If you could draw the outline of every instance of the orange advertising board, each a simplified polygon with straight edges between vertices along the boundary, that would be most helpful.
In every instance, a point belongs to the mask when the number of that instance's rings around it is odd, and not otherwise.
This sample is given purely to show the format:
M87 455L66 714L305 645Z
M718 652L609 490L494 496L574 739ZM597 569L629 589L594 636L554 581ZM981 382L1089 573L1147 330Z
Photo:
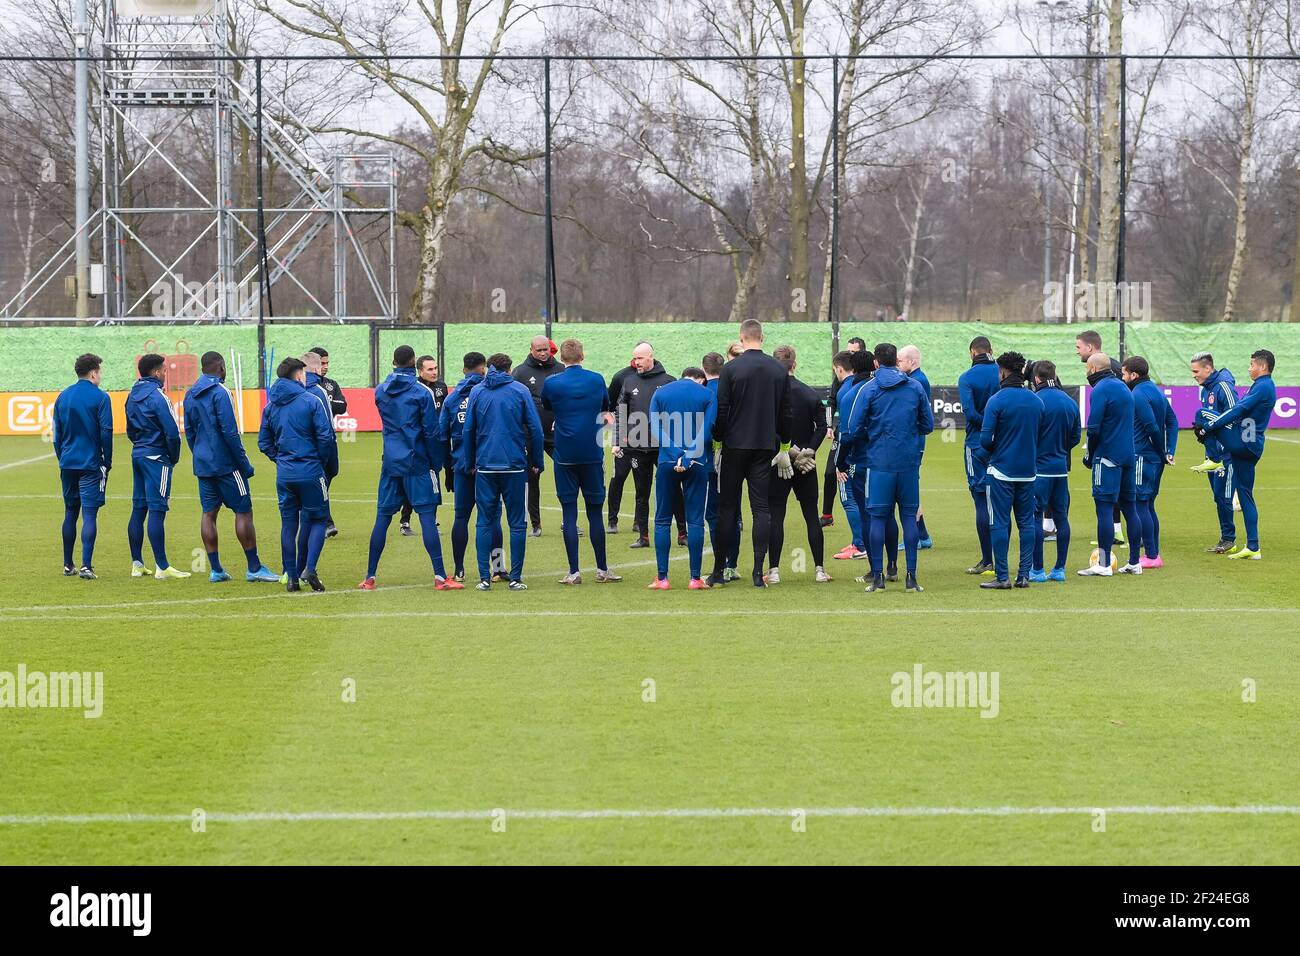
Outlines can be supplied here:
M0 436L49 436L54 404L59 392L14 392L0 394ZM262 391L255 389L243 389L242 394L242 427L245 432L256 432L260 426ZM109 391L112 404L115 434L124 434L126 425L125 404L128 391ZM182 392L167 392L167 397L173 408L179 425L183 430ZM241 403L237 400L235 404L237 415Z

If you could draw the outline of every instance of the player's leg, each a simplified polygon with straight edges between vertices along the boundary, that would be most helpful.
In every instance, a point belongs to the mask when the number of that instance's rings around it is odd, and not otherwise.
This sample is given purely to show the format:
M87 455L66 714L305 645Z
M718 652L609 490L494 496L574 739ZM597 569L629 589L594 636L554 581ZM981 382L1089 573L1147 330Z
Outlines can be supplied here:
M1118 505L1129 531L1128 550L1128 559L1126 564L1120 568L1122 573L1136 574L1141 572L1140 556L1142 543L1142 523L1137 510L1136 485L1136 466L1131 464L1119 468L1121 481Z
M988 475L985 481L985 498L987 517L990 529L990 540L995 576L998 583L1009 582L1009 550L1011 519L1014 491L1011 487L1012 483Z
M686 509L684 494L679 486L679 491L674 503L674 518L678 531L678 545L680 546L686 543L687 528Z
M1049 505L1049 500L1053 479L1049 477L1038 476L1032 484L1034 491L1034 526L1031 578L1035 583L1048 580L1044 569L1045 516Z
M1220 539L1217 545L1206 550L1211 552L1224 553L1233 549L1236 540L1235 515L1232 505L1232 495L1223 493L1227 482L1227 467L1225 463L1225 467L1208 475L1220 529Z
M622 449L621 454L614 457L614 469L607 496L608 533L617 533L619 514L625 484L631 468L631 458L627 449Z
M577 500L579 492L577 470L580 466L561 464L554 464L554 479L557 496L561 510L561 532L569 568L568 576L560 583L580 584L577 510Z
M147 514L147 503L146 488L149 478L146 472L144 460L133 458L131 462L132 472L132 510L127 525L128 545L132 562L132 577L140 577L146 573L143 563L143 547Z
M533 535L537 536L541 534L540 494L540 475L533 474L530 469L527 475L527 511Z
M770 479L773 473L771 465L772 454L765 451L751 451L748 456L746 480L752 520L752 543L754 554L753 584L758 587L765 586L763 575L771 532L771 518L769 509L770 491Z
M1258 507L1253 491L1255 481L1257 460L1247 454L1234 454L1231 459L1231 469L1227 499L1231 503L1232 493L1236 494L1241 506L1246 535L1246 548L1229 553L1230 558L1258 558L1260 554L1260 543L1258 527Z
M438 472L431 469L406 476L402 481L406 498L419 518L423 545L430 559L435 576L435 583L442 589L447 589L446 581L447 577L437 519L437 510L442 500Z
M60 470L60 476L64 506L64 517L61 528L61 537L63 549L64 576L71 576L76 570L73 561L73 554L77 533L77 524L81 509L81 503L78 472L65 470Z
M1095 506L1098 549L1098 561L1079 573L1104 575L1110 575L1115 541L1113 515L1119 493L1120 482L1117 468L1105 466L1100 461L1092 464L1092 492Z
M801 513L807 529L807 536L815 571L822 572L816 576L819 582L827 579L824 568L825 556L824 533L821 522L821 514L819 510L819 490L825 491L818 481L815 470L802 475L796 473L793 482L793 493L800 507Z
M305 557L299 554L299 562L302 569L300 578L311 586L313 591L324 591L318 573L319 562L331 522L330 518L329 489L327 480L323 476L315 481L301 482L300 495L304 503L302 525L307 528Z
M736 535L736 525L739 509L741 492L745 478L745 472L740 451L723 447L721 458L721 465L717 475L718 487L718 513L716 531L714 539L714 568L707 583L711 585L725 583L724 574L727 553Z
M201 509L200 537L208 561L210 581L214 583L229 580L229 576L222 565L219 553L219 537L217 520L222 503L216 485L218 479L211 477L201 477L197 479ZM240 517L237 513L235 520L236 534L243 541L239 533L240 527ZM247 523L251 525L251 514Z
M503 491L502 498L510 534L510 588L515 589L522 585L522 576L525 560L528 531L526 507L527 483L527 475L521 472L503 474Z
M1013 489L1014 495L1013 506L1018 535L1019 557L1016 586L1027 586L1032 568L1036 536L1035 527L1035 502L1033 482L1016 482Z
M639 529L637 539L630 547L637 548L649 547L649 531L650 527L649 508L655 466L658 452L637 450L624 452L625 456L631 456L631 469L635 494L634 517L634 527Z
M332 513L332 508L329 503L328 496L329 489L332 485L333 478L325 478L325 493L326 511L324 520L325 522L325 533L326 537L332 537L337 536L338 530L335 524Z
M654 515L654 544L656 564L656 577L651 589L666 589L668 580L668 572L671 544L671 529L674 513L679 481L679 476L672 463L661 463L656 466L657 473L655 485L656 505ZM637 465L638 472L643 466Z
M868 501L867 486L869 474L868 469L856 466L851 467L849 482L849 488L858 516L860 532L862 537L861 546L855 556L859 557L868 551L867 542L870 521L868 509Z
M768 583L780 583L779 570L784 542L784 527L786 518L788 499L792 490L792 481L773 474L769 480L770 493L769 504L770 525L771 529L768 548L769 570Z
M833 525L833 504L838 495L837 480L835 474L834 464L837 447L836 443L832 443L825 468L825 473L822 486L822 505L819 523L824 527Z
M991 530L987 497L984 492L984 485L988 478L986 473L987 461L982 449L966 446L964 450L964 462L968 487L974 504L977 536L980 549L980 558L977 564L967 569L967 573L978 574L993 570L993 560Z
M920 507L919 470L897 473L895 492L903 542L907 578L909 590L920 590L916 582L921 537L919 527L918 515ZM890 518L891 524L893 519L894 503L890 502Z
M1052 478L1053 485L1050 505L1056 527L1056 545L1057 553L1055 565L1049 575L1052 580L1064 580L1064 573L1071 537L1071 525L1069 519L1071 499L1067 477Z
M400 514L399 527L400 533L405 536L412 536L414 532L411 528L411 518L414 511L410 504L408 503L402 506Z
M148 536L156 564L155 578L188 578L192 572L179 570L171 566L166 553L165 536L165 520L168 513L173 469L168 462L152 463L148 470L150 482L147 488L148 523Z
M887 567L886 572L888 577L893 581L897 576L897 554L900 549L900 528L892 507L889 513L886 517L884 529L885 541L884 557Z
M494 527L500 535L501 501L501 476L497 473L480 472L476 473L474 481L476 520L476 556L480 578L479 589L486 589L490 584L494 560L500 554L499 545L493 532ZM467 485L469 481L463 481L461 485Z
M703 588L702 573L704 534L704 522L703 517L704 501L708 485L708 476L703 467L692 467L687 470L683 477L680 496L684 506L687 534L688 563L690 568L689 587L697 589Z
M588 532L596 563L598 584L621 581L621 576L614 574L608 566L606 531L601 519L605 493L604 466L603 461L578 466L579 483L582 493L588 525Z
M879 577L884 574L886 563L886 522L892 519L896 483L895 473L874 469L864 469L866 493L866 500L859 505L867 523L867 548L869 557L871 581L879 585Z
M706 524L711 548L717 554L720 549L720 543L718 535L718 473L711 468L707 477L707 484L704 511L704 520Z
M98 474L94 472L82 472L79 481L82 523L81 535L82 551L82 577L93 578L93 554L97 538L97 515L105 500L106 493L107 473L101 468Z
M916 518L918 530L918 546L923 549L927 549L933 547L932 537L928 531L926 525L923 507L919 507Z

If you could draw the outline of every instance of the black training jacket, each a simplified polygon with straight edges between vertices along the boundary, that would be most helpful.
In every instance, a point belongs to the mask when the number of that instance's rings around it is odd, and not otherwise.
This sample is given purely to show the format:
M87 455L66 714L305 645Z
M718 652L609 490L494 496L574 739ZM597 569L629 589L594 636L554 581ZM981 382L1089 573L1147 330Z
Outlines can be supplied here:
M723 448L777 451L783 442L790 441L793 419L791 400L790 377L785 366L758 348L747 350L724 366L719 377L717 419L713 435L721 441Z
M547 378L564 370L564 366L553 358L544 363L537 361L530 353L524 361L513 370L512 377L529 389L541 421L545 447L552 448L554 441L554 413L544 408L541 402L541 392Z
M617 399L613 404L617 420L616 442L633 449L646 449L659 447L651 440L649 425L649 410L651 399L658 388L676 380L674 376L666 372L659 361L655 360L651 369L644 373L631 369L631 374L623 377ZM644 444L632 441L643 436L645 440Z
M816 451L826 436L826 409L817 393L808 385L791 376L789 380L790 395L792 410L792 424L789 438L792 445Z

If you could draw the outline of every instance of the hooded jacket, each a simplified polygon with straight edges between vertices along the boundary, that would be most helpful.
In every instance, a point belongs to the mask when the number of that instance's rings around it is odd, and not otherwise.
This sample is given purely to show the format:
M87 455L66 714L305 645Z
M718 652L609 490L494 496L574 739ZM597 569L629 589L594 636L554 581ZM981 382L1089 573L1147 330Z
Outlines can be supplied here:
M840 384L836 394L839 416L835 466L837 470L847 471L850 465L855 462L855 443L849 440L847 430L848 418L859 390L872 379L871 371L862 371L846 377Z
M134 384L126 401L127 436L133 445L132 459L165 456L173 467L180 461L181 441L179 429L176 424L171 404L163 393L161 380L149 375L138 379Z
M683 467L699 467L707 471L712 459L708 451L717 410L716 398L712 390L690 379L680 379L658 389L651 400L649 409L651 436L659 450L658 464L675 464L680 460Z
M56 399L53 411L53 445L60 469L88 471L111 470L113 447L113 421L111 401L109 395L88 379L80 379L72 385L62 390Z
M383 440L382 475L403 476L441 470L443 463L443 446L439 439L439 423L432 392L417 378L415 368L393 368L392 373L374 389L375 402L381 418Z
M1213 418L1205 411L1197 412L1197 421L1221 443L1232 454L1245 454L1256 459L1262 457L1265 441L1265 435L1276 401L1276 389L1271 375L1263 375L1254 380L1248 393L1225 412ZM1254 425L1248 429L1241 426L1248 421Z
M1178 420L1160 387L1145 376L1136 380L1131 386L1135 404L1135 450L1137 454L1155 455L1163 461L1167 455L1174 455L1178 433Z
M1032 481L1037 476L1038 441L1043 415L1043 404L1038 395L1023 385L1023 379L1011 375L988 401L983 410L980 445L989 455L987 471L990 476L1009 481Z
M318 375L311 372L306 372L306 389L308 393L318 398L323 404L327 414L330 418L332 423L333 413L332 404L328 392L322 384L322 378Z
M464 458L479 472L521 472L531 467L543 470L545 461L541 422L531 395L525 386L513 380L510 374L490 366L482 384L473 389L466 411L462 434Z
M552 448L554 443L554 414L542 404L542 390L547 379L564 371L565 367L552 356L545 362L538 361L531 353L512 372L513 379L526 387L533 398L543 430L546 449Z
M467 475L472 474L474 469L473 463L465 458L463 451L462 431L466 416L468 405L473 389L484 380L484 376L477 373L470 373L448 392L440 413L439 428L439 437L445 448L445 452L455 472Z
M1109 370L1089 376L1089 383L1092 387L1087 424L1087 449L1084 464L1090 467L1095 461L1104 460L1116 466L1129 466L1134 463L1135 455L1133 397L1128 387Z
M980 355L972 359L971 367L959 377L958 384L960 401L966 420L966 436L965 445L972 448L980 447L984 408L988 401L999 389L999 378L996 363L987 355Z
M1037 475L1041 477L1067 477L1071 466L1071 452L1081 441L1082 424L1077 402L1059 387L1045 387L1035 393L1044 407L1037 441Z
M889 472L910 472L920 468L924 436L933 430L933 416L922 385L891 366L883 366L857 391L849 410L844 433L851 448L853 462L874 470Z
M258 448L276 464L278 480L299 481L334 477L338 470L337 442L325 404L296 380L279 378L271 385L258 437Z
M650 434L649 417L650 404L656 390L676 379L665 371L661 363L655 359L651 368L644 372L635 370L623 379L619 396L613 406L616 416L615 444L634 449L652 449L658 447Z
M212 477L231 474L237 471L245 478L252 477L254 470L245 451L235 414L233 400L217 376L204 374L188 389L183 402L185 437L190 449L194 474L198 477Z

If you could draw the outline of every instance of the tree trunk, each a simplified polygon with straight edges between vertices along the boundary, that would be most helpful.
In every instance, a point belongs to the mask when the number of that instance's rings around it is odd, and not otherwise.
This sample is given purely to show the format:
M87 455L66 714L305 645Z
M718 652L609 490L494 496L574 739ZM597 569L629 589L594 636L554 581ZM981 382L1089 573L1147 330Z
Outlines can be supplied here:
M809 311L809 281L810 277L809 252L810 198L808 194L807 163L805 146L806 60L796 59L791 62L790 104L791 108L791 133L790 190L788 208L790 228L790 271L788 279L789 307L792 318L807 318ZM804 52L804 23L807 0L793 0L791 7L791 24L794 32L790 40L791 54L800 58Z
M915 283L917 256L919 237L925 209L925 196L931 176L928 170L923 173L919 189L911 182L911 188L915 201L915 208L908 229L909 246L904 279L904 288L902 308L902 315L911 320L912 302Z
M1248 253L1247 241L1249 190L1252 167L1253 140L1259 73L1259 61L1248 59L1244 63L1243 113L1239 141L1239 166L1234 198L1236 212L1233 253L1227 279L1225 301L1222 322L1232 322L1235 317L1237 296ZM1247 56L1258 53L1258 34L1257 9L1252 1L1246 11L1245 38Z
M1297 203L1296 237L1294 251L1294 269L1292 281L1291 298L1289 316L1289 322L1300 322L1300 203ZM1296 169L1297 191L1300 192L1300 167Z
M1120 143L1120 122L1121 98L1124 94L1121 82L1121 68L1118 56L1123 52L1123 0L1110 0L1107 16L1109 24L1107 52L1116 58L1107 60L1100 145L1101 160L1100 203L1096 265L1096 276L1099 281L1113 281L1117 262L1117 249L1121 210L1119 197L1122 157Z

